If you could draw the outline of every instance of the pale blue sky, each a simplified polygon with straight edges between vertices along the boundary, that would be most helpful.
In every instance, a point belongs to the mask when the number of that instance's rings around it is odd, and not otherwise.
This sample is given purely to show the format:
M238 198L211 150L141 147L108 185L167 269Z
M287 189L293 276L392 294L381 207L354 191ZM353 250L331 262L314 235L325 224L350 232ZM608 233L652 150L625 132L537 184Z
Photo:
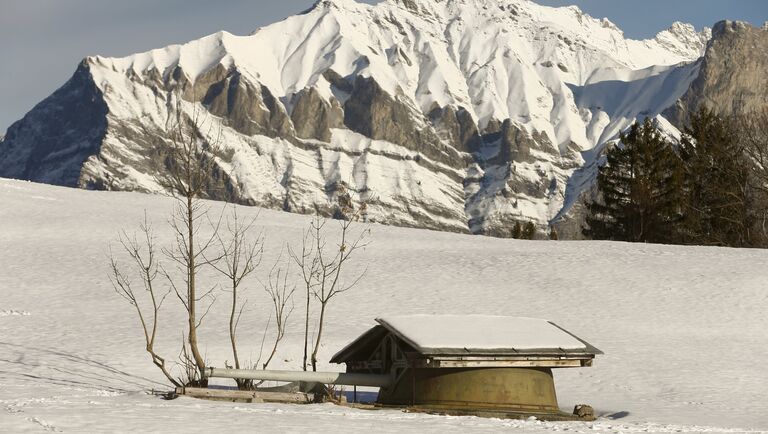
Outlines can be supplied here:
M258 27L299 12L311 6L312 0L0 0L0 135L13 122L19 119L38 102L51 93L69 78L80 59L90 55L120 56L187 41L222 30L237 34L247 34ZM722 19L739 19L761 24L768 19L768 0L537 0L541 4L558 5L576 4L591 15L600 18L606 16L620 26L629 37L648 38L676 21L690 22L698 28L709 26Z

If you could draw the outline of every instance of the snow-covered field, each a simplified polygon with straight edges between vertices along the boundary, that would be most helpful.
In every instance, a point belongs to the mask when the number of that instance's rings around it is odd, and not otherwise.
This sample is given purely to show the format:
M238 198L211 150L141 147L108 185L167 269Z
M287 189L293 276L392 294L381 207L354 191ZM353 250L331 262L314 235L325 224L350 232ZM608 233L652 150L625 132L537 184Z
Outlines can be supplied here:
M373 226L373 244L360 256L370 269L360 286L332 304L326 343L320 355L323 361L370 326L376 316L418 313L474 313L549 318L604 351L594 367L555 372L561 406L566 410L579 403L593 404L601 419L593 423L558 423L433 416L390 411L362 411L327 405L300 406L216 403L186 399L165 401L147 392L166 388L145 354L133 314L108 285L106 259L108 244L122 228L133 229L146 208L164 242L168 241L165 219L174 200L157 196L80 191L0 179L0 432L214 432L244 430L263 432L373 431L378 432L715 431L768 430L768 315L768 251L585 242L533 242L495 239L379 226ZM240 213L258 216L267 234L266 264L273 262L284 242L297 242L308 217L244 207ZM223 296L204 326L201 341L212 364L221 366L227 357L225 302ZM242 327L241 342L256 356L268 308L256 284L249 299L261 305L252 307ZM171 299L162 325L160 347L167 355L177 354L180 331L171 329L182 316ZM297 312L277 367L299 369L301 331ZM342 369L324 364L321 369Z

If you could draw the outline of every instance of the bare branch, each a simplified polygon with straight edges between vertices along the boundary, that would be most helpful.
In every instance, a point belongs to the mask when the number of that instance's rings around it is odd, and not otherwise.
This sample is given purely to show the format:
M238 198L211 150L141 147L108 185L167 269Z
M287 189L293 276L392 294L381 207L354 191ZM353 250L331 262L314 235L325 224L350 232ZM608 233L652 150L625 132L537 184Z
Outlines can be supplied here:
M200 251L204 260L200 262L210 265L228 280L228 290L231 294L231 301L229 325L230 340L235 368L240 370L241 364L238 352L237 337L237 328L241 317L246 305L240 301L241 284L254 272L260 263L263 250L263 235L259 234L253 241L249 238L251 229L255 223L256 218L243 222L238 215L236 206L232 206L231 214L226 221L226 231L222 230L222 223L225 207L216 222L208 219L212 235ZM252 387L252 382L237 379L237 385L241 389ZM217 246L218 250L213 257L207 255L206 250L213 246Z
M322 338L326 312L329 302L338 295L348 291L355 287L365 275L365 270L357 276L349 283L345 283L347 262L353 259L358 251L367 247L370 230L366 228L353 237L353 228L367 208L363 203L356 211L352 203L351 196L341 183L337 195L339 202L339 213L342 218L340 225L341 236L338 242L332 248L328 244L325 227L328 222L316 215L305 232L300 251L289 248L289 256L298 267L304 286L306 298L305 323L304 369L306 370L309 333L310 303L312 297L319 303L319 317L311 361L313 370L317 370L317 356Z
M140 231L143 235L143 245L139 243L136 233L131 238L124 230L119 237L119 242L138 270L142 283L151 303L150 316L151 322L147 320L144 307L140 304L128 278L120 268L110 248L110 265L111 273L110 280L115 291L135 308L145 338L146 348L153 362L174 386L183 385L169 373L165 359L156 352L154 347L158 329L160 309L169 292L167 291L158 299L156 294L154 282L159 272L160 265L156 262L156 252L153 232L145 211L144 219L140 226Z
M281 253L270 271L267 282L262 284L266 292L272 301L276 332L273 345L270 353L262 368L266 369L276 353L280 344L284 337L286 332L286 325L290 316L294 308L293 301L293 296L297 288L296 284L289 283L289 278L291 261L290 257L286 258L284 268L279 265L283 260L283 251Z

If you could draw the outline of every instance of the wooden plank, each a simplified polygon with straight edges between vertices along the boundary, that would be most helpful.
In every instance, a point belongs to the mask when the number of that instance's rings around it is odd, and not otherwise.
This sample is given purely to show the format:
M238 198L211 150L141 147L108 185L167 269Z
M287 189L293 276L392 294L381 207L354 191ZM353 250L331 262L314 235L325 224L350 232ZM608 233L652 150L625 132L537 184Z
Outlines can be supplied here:
M245 400L251 400L255 399L254 392L250 391L231 390L221 389L195 388L183 388L181 394L187 396L206 399L222 399Z
M274 392L250 391L244 391L228 389L186 388L177 388L177 394L201 399L238 402L261 403L309 403L313 402L314 394L300 393Z
M267 392L255 392L255 398L267 403L271 402L276 403L289 403L304 404L314 402L314 394L302 393Z

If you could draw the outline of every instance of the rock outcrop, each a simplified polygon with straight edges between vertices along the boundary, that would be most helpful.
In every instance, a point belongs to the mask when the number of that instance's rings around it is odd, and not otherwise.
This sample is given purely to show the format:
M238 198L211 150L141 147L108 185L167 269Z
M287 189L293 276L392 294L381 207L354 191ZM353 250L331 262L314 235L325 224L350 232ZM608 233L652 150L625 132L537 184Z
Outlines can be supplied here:
M768 107L768 34L768 30L754 27L748 23L735 21L721 21L713 27L713 35L702 61L699 75L675 106L666 111L665 114L678 128L687 125L689 114L705 108L722 115L744 114Z
M80 175L83 164L90 156L98 152L106 133L107 127L106 116L108 108L103 99L102 91L95 83L90 73L90 66L88 62L83 62L69 81L48 98L39 104L20 121L10 127L4 139L0 144L0 176L23 179L44 183L51 183L72 186L83 186L80 182Z
M343 128L344 122L344 111L337 99L332 97L329 101L325 100L319 93L316 88L311 87L303 90L294 96L293 109L291 115L291 119L296 129L296 136L303 139L313 139L325 142L330 142L332 134L331 129L338 128Z
M351 130L373 139L396 143L435 161L454 167L461 167L463 159L457 150L463 145L455 142L445 143L438 137L428 119L416 108L403 99L388 94L374 79L357 76L350 95L344 106L344 124ZM461 140L460 134L456 139Z

